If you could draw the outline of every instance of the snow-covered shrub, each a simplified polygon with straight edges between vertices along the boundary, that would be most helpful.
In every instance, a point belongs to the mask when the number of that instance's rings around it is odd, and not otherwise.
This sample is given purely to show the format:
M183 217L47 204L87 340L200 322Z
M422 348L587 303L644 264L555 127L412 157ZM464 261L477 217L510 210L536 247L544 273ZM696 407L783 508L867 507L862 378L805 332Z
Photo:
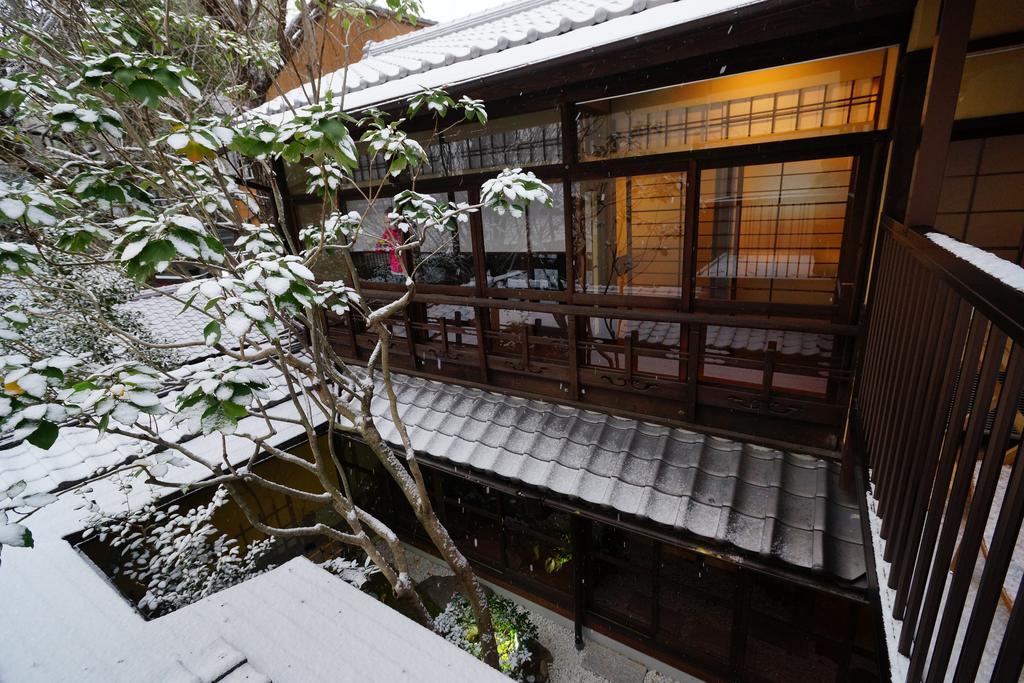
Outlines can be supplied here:
M380 569L372 563L368 555L361 564L358 560L341 557L336 557L323 562L320 566L360 590L375 574L380 574Z
M532 658L527 644L537 639L538 631L530 616L529 612L510 600L493 594L487 600L493 621L501 671L514 680L522 681L526 679L524 667ZM467 652L481 659L481 648L472 608L463 595L457 594L435 620L435 629L437 633Z
M139 609L149 616L157 616L171 612L257 575L268 569L263 561L272 547L273 539L266 539L250 543L244 549L237 541L220 532L212 523L213 515L228 501L228 491L220 486L209 504L178 513L180 508L175 504L164 510L151 504L123 515L106 515L93 503L88 503L93 512L86 534L96 533L100 541L122 551L116 574L144 586L146 592L138 603Z

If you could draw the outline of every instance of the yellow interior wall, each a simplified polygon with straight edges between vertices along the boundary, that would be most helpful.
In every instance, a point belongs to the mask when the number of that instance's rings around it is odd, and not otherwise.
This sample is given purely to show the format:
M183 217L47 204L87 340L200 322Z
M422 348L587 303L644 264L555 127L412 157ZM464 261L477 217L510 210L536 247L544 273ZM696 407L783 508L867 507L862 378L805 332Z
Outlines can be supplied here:
M965 61L964 70L957 105L956 118L961 119L1024 112L1024 48L970 54Z
M321 509L322 505L292 497L253 484L251 488L242 487L242 494L263 521L271 525L293 526L305 517ZM323 492L323 488L313 474L297 466L270 457L254 467L255 472L266 479L315 493ZM252 529L250 523L238 506L231 502L219 510L213 520L218 529L235 538L245 530L247 541L264 535ZM312 451L307 443L290 450L293 455L312 461ZM320 447L326 449L328 445L324 436L320 438Z
M677 106L693 106L713 102L744 98L776 91L795 89L873 77L882 73L888 55L894 57L896 48L889 48L776 67L696 82L615 99L607 101L608 112L617 112L669 104Z
M813 251L815 261L808 279L793 277L740 277L736 279L733 300L828 305L831 300L842 241L852 158L843 157L786 163L744 166L742 189L743 204L739 224L739 254L755 263L762 259L805 253L808 247L821 247ZM710 254L715 217L714 206L717 170L701 175L702 199L699 216L698 247L700 258L707 260ZM811 192L814 205L799 202L801 192ZM782 204L776 202L781 190ZM698 262L698 270L708 264ZM776 232L776 214L780 225Z
M667 173L632 177L630 209L633 213L632 228L633 286L646 286L680 287L681 283L682 243L684 228L685 194L666 191L680 181L681 173ZM627 178L616 178L616 210L615 221L617 252L621 256L630 252L627 236ZM629 278L624 274L619 277L620 288L629 285Z
M1024 30L1024 11L1019 0L976 0L970 35L972 39L1002 35ZM914 17L907 43L907 50L912 51L930 48L933 43L939 17L941 0L920 0L915 7Z

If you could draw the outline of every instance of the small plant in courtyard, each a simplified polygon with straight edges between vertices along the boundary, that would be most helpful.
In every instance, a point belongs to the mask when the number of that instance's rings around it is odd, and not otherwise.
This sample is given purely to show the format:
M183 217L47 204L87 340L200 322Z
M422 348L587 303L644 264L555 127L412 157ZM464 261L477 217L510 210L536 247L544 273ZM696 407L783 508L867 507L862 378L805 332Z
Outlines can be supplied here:
M537 639L538 631L528 612L511 600L493 594L488 601L493 622L499 656L500 670L514 680L527 681L525 666L531 659L529 644ZM455 645L479 658L481 654L477 625L470 605L462 595L456 595L436 619L435 624L437 632Z

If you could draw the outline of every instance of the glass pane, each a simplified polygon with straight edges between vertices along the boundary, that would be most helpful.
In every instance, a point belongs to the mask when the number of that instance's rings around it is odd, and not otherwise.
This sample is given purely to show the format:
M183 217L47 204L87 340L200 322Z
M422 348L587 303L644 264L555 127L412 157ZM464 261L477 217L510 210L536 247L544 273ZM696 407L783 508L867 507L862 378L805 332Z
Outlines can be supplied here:
M882 86L892 78L885 72L886 49L868 52L745 73L580 104L579 145L581 159L596 159L688 150L828 134L875 130L877 120L884 120L886 102L881 101Z
M538 502L506 496L504 500L505 524L507 536L507 549L508 569L564 594L570 594L573 590L573 562L569 515L544 506Z
M444 498L443 510L445 517L445 525L459 549L472 558L483 561L492 566L502 567L502 533L498 515L499 505L497 492L489 488L451 476L442 475L442 486Z
M560 163L562 155L561 128L557 109L491 120L484 126L477 124L464 124L446 132L442 140L426 147L429 161L421 171L421 177L458 175L464 173L507 168L537 166Z
M482 218L488 287L500 288L555 290L564 290L566 285L564 204L561 184L552 183L553 205L549 207L536 203L529 205L521 217L515 218L509 214L501 215L489 210L483 212Z
M324 251L320 253L310 265L317 279L322 281L333 280L346 280L350 279L343 261L338 254ZM292 205L292 210L297 225L300 231L308 226L320 224L323 214L323 203L319 200L311 202L297 202Z
M389 198L378 198L370 205L364 199L345 201L345 211L357 211L363 218L361 231L351 251L354 264L361 279L370 282L388 282L401 283L405 280L398 254L395 248L402 236L398 230L390 225L386 215L393 210L393 201Z
M660 615L656 637L659 642L706 661L723 664L729 660L734 605L735 579L733 574L691 553L663 544L661 550L659 603Z
M456 232L440 232L431 229L426 232L422 245L413 256L414 268L414 279L417 283L475 286L473 266L473 246L470 226L468 222L459 223ZM431 194L438 203L467 202L467 192L457 192L450 196L446 194Z
M594 522L591 540L592 559L590 583L590 607L594 613L644 633L650 628L653 603L653 560L654 542L646 537Z
M750 602L750 615L745 663L746 667L763 679L773 681L810 680L823 681L836 680L841 669L845 647L839 640L849 638L851 613L839 614L832 611L825 627L832 638L824 638L815 635L816 621L822 615L816 614L816 594L813 590L759 576L754 576Z
M622 370L626 367L626 360L624 340L632 335L632 347L634 351L633 371L676 379L680 379L680 327L679 323L592 318L579 318L581 334L584 340L582 362L587 365Z
M285 180L288 192L294 195L303 195L307 194L307 187L309 176L306 171L308 167L308 161L304 160L294 164L289 163L285 165Z
M561 162L562 154L561 128L558 111L553 109L540 112L489 120L485 127L475 123L462 124L446 131L441 139L432 141L433 136L428 134L415 134L410 136L424 147L428 161L416 171L419 178L455 176L473 172L554 164ZM379 155L371 159L364 145L360 145L359 166L353 174L358 183L378 181L386 175L387 167Z
M578 212L576 224L582 226L586 247L586 264L580 276L583 291L599 294L628 294L678 297L682 290L682 256L685 215L686 174L682 172L614 178L578 183L574 189L574 206Z
M489 329L497 333L491 335L490 350L495 353L519 356L523 353L523 334L527 335L529 342L529 354L531 358L551 360L565 363L567 355L568 320L565 314L507 309L489 309Z
M950 144L936 222L936 229L955 238L991 252L1005 259L1017 262L1024 251L1024 135L1004 136L955 141Z
M818 305L828 305L833 302L853 164L852 157L715 169L702 172L697 247L696 296L700 299Z
M700 378L704 381L735 384L760 389L764 381L768 353L774 353L771 389L780 391L821 396L826 393L832 360L834 336L811 332L789 331L714 325L708 325L705 329L703 360L700 367Z
M477 342L476 334L474 309L469 306L463 306L451 304L428 304L426 308L429 327L427 332L429 341L435 341L441 339L441 321L444 320L447 339L449 345L463 346L476 346Z

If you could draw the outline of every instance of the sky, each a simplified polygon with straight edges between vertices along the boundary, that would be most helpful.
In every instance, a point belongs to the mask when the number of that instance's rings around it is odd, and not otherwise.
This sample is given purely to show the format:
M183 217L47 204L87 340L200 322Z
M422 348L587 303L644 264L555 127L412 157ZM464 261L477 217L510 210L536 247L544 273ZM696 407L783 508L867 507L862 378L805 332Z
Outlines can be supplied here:
M425 17L438 22L448 21L462 17L468 14L476 13L497 5L503 4L510 0L421 0Z

